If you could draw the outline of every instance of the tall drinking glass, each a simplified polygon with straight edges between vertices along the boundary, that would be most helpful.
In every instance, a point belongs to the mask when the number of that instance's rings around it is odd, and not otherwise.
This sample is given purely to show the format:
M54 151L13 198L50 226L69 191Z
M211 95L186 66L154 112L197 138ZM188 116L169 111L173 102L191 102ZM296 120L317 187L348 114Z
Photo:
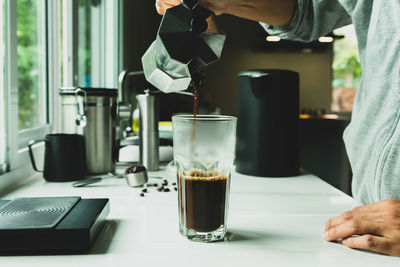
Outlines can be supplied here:
M226 223L228 211L230 179L235 152L236 130L236 118L229 116L208 116L198 115L196 119L191 115L179 115L172 118L173 125L174 159L177 168L179 215L179 231L189 239L198 241L209 242L224 239L227 230Z

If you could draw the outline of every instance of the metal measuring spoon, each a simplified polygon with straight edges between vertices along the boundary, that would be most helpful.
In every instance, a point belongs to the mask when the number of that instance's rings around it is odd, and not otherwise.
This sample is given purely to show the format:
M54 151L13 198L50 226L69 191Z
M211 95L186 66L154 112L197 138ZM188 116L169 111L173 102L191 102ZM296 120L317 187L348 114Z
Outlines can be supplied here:
M108 176L104 177L92 177L75 182L71 185L74 187L84 187L84 186L92 184L97 183L105 179L114 178L121 178L125 177L121 174L118 174L108 173Z
M146 168L142 165L138 164L136 165L134 164L125 170L124 175L125 173L125 178L129 187L138 187L144 185L148 180L148 176Z

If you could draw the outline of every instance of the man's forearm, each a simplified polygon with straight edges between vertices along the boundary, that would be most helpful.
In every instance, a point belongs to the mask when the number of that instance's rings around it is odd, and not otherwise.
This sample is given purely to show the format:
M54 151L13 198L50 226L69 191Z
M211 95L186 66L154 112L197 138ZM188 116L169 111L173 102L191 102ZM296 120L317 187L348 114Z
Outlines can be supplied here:
M224 13L231 14L240 17L256 21L264 22L272 25L281 26L290 22L293 16L296 4L296 0L200 0L200 3L204 6L214 11L217 15Z

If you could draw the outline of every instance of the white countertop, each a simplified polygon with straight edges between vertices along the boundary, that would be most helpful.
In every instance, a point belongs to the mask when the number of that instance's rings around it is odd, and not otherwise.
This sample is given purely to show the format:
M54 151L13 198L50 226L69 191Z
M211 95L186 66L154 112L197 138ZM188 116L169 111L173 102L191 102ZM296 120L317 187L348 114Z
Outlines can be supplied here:
M324 242L321 237L323 226L328 219L352 208L356 203L353 199L337 190L313 175L306 175L289 178L256 178L235 173L232 175L228 227L231 236L228 241L212 243L201 243L189 241L178 233L178 223L177 193L173 190L169 192L157 192L153 186L144 198L139 196L141 189L128 187L124 179L110 179L82 188L73 188L71 183L49 183L38 177L2 198L49 196L81 196L85 198L110 198L111 210L105 226L90 253L86 255L0 256L0 266L69 266L204 266L320 266L400 266L400 258L381 255L347 248L341 244ZM163 176L171 182L176 180L174 172L160 171ZM156 182L160 180L151 179Z

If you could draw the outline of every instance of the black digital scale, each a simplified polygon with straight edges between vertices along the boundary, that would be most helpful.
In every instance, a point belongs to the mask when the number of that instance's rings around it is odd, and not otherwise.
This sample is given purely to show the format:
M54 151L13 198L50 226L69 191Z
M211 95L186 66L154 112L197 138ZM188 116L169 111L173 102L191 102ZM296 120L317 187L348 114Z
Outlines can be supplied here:
M27 253L31 254L56 253L85 253L89 251L95 239L103 226L110 209L109 199L83 199L79 197L41 197L37 198L19 198L12 200L0 200L0 253Z

